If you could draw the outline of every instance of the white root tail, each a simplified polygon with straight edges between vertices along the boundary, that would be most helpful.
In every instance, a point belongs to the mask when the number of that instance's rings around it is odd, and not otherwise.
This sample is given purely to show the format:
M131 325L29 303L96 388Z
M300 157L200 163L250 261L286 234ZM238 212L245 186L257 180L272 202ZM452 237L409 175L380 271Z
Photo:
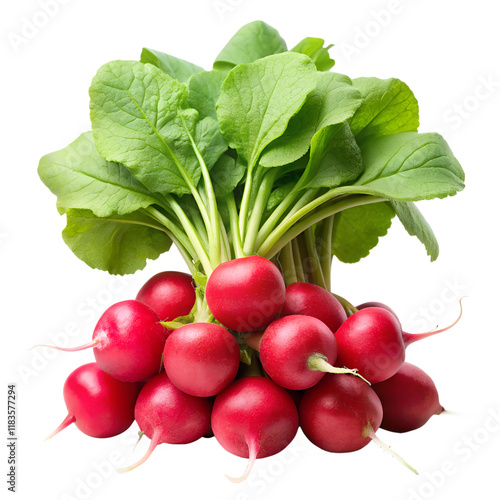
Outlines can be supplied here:
M258 445L256 441L252 440L249 444L249 460L246 468L243 475L239 477L233 477L226 474L226 476L231 482L235 483L239 483L244 481L250 474L257 458L258 450Z
M372 428L370 432L366 435L379 446L390 454L412 472L417 475L419 475L418 471L411 466L398 454L391 448L376 436L376 435Z
M74 422L75 422L76 418L72 414L68 414L60 425L50 434L45 438L45 442L46 441L50 439Z
M117 470L118 473L123 473L128 472L136 468L144 463L150 456L156 447L159 443L159 433L154 433L149 447L146 453L140 460L133 464L127 467L118 469Z

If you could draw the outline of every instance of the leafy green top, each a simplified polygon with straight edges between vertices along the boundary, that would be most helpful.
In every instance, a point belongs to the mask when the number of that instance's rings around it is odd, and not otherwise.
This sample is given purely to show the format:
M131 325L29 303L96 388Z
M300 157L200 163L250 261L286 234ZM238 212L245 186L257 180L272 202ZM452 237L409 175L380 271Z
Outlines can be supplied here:
M175 243L194 275L209 274L223 260L255 253L278 260L283 268L308 256L313 258L313 270L293 268L293 278L314 281L328 288L332 255L345 262L355 262L369 254L396 214L410 235L418 236L433 261L438 257L437 238L413 202L453 195L464 188L464 173L445 140L436 133L419 134L418 102L408 86L398 79L351 78L330 71L334 64L321 38L305 38L289 50L277 30L259 20L241 28L220 52L211 71L159 51L143 49L140 61L113 61L100 67L90 86L90 114L93 132L86 132L65 148L42 157L38 169L41 179L57 197L57 208L69 220L62 237L76 255L92 267L120 274L135 272Z

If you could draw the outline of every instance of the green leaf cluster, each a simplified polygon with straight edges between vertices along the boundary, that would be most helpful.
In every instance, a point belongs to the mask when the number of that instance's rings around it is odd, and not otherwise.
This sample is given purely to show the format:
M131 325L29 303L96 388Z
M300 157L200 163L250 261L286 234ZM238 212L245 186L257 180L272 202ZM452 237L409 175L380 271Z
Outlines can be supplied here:
M444 139L436 133L419 133L418 101L406 84L397 79L355 78L331 71L334 62L323 39L307 37L290 49L276 29L258 20L242 27L219 53L211 70L155 50L144 48L139 61L113 61L101 66L93 79L89 91L91 128L65 148L41 158L38 170L41 179L57 197L57 209L68 218L63 238L72 251L90 266L117 274L133 273L175 244L194 275L209 275L222 261L256 253L275 260L292 280L301 279L329 287L330 266L333 255L343 262L356 262L365 257L387 231L396 215L408 232L423 243L432 261L438 257L438 244L431 229L414 202L454 195L464 187L464 172ZM306 258L314 263L307 270L302 264Z

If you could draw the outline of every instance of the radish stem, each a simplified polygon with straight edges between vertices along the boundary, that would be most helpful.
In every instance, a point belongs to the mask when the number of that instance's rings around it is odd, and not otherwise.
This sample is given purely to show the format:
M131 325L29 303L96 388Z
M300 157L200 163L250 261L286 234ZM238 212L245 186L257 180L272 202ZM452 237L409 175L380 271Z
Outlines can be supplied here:
M350 374L354 375L365 381L369 386L371 383L358 373L357 369L351 369L345 368L335 367L328 363L327 359L324 355L315 353L311 355L308 359L308 366L311 370L318 371L335 374Z
M162 325L169 330L174 330L186 325L184 323L173 321L169 321L167 322L160 322L161 326Z
M351 316L358 311L358 309L348 301L339 295L338 295L334 293L332 295L340 302L346 313L348 317Z
M243 249L240 230L238 220L238 214L234 197L232 193L226 197L226 202L229 214L230 220L230 233L232 241L234 251L235 251L236 258L241 258L245 256Z
M293 251L293 257L296 275L299 282L306 282L304 270L302 265L302 261L299 243L297 239L293 239L290 243L291 243L292 253Z
M419 475L418 471L411 466L398 454L393 450L386 444L378 438L373 430L372 426L368 423L366 437L368 437L384 450L390 454L397 460L410 470L412 472L417 475Z
M285 283L287 286L298 281L297 275L294 263L293 257L293 253L292 244L288 243L282 250L279 255L279 261L281 265L282 271L284 277Z
M327 288L325 279L318 254L316 244L314 238L312 227L310 227L303 232L306 245L308 258L308 264L311 269L312 282L326 289Z

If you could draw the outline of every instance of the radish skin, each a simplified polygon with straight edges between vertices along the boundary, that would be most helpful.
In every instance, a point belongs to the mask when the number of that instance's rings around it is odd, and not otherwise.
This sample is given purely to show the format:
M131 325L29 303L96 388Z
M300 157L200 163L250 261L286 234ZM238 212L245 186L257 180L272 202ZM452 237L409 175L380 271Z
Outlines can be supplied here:
M163 359L165 370L171 381L182 391L193 396L204 397L214 396L220 392L235 379L240 363L240 352L238 344L234 337L222 326L212 323L203 323L199 322L186 325L173 331L169 336L165 344Z
M349 373L357 376L357 370L333 366L337 356L337 346L334 334L322 321L312 316L300 315L289 315L273 321L263 332L248 335L245 341L251 347L260 351L260 359L265 372L278 384L286 389L297 390L305 390L315 385L322 379L326 372L337 373Z
M103 438L115 436L127 430L134 421L134 406L139 393L139 386L135 383L123 382L115 379L106 373L95 363L90 363L79 367L70 374L64 383L63 395L68 410L68 414L63 421L46 439L47 440L51 438L73 423L74 423L81 432L92 437Z
M410 344L445 331L453 327L460 320L462 313L462 307L460 301L460 315L453 323L445 328L420 334L411 334L403 332L399 321L388 309L377 307L369 307L361 309L348 318L337 331L335 335L338 351L336 366L354 366L359 369L359 373L365 377L372 383L377 383L386 380L395 374L400 368L405 360L405 351Z
M135 408L135 418L142 432L152 440L145 455L137 462L127 467L118 469L118 472L129 472L145 462L150 457L156 446L162 443L177 444L185 444L193 442L202 437L210 431L210 416L212 404L208 398L200 398L188 395L179 390L169 379L164 371L147 382L140 392Z
M222 263L213 271L208 280L205 292L207 304L212 314L221 324L230 329L240 332L249 332L266 326L278 315L285 301L285 284L282 276L275 264L260 256L250 256L236 259Z
M169 331L161 324L158 315L146 305L136 300L126 300L110 306L103 314L97 323L93 333L93 340L79 347L65 348L49 345L44 347L54 348L61 351L72 352L93 348L96 361L100 368L113 377L124 382L140 382L158 373L161 367L161 361L165 342Z
M315 317L323 322L334 334L347 317L347 315L341 303L329 292L320 286L311 283L295 282L286 287L285 302L281 311L280 317L292 315L303 315Z
M373 389L358 378L342 375L333 375L327 374L317 385L307 390L301 400L299 409L300 425L306 436L312 443L326 451L338 453L352 452L361 449L373 441L387 451L414 473L419 474L416 470L404 461L398 454L394 452L374 434L379 429L382 419L383 411L381 402Z
M260 377L245 377L234 382L216 397L212 412L212 428L217 441L229 452L237 456L249 459L246 469L242 476L238 477L227 476L232 482L240 482L247 478L251 471L256 459L271 456L281 451L290 443L297 433L299 422L297 408L291 396L281 387L268 378Z
M433 415L438 415L445 411L439 400L437 389L432 379L425 372L415 365L405 362L395 375L380 383L374 384L373 388L381 401L383 409L383 419L380 428L399 433L408 432L422 427Z
M165 271L155 275L146 282L141 288L136 296L136 300L143 303L155 311L162 321L172 321L177 318L182 316L186 316L191 312L196 300L196 296L194 284L192 276L186 273L174 271Z

